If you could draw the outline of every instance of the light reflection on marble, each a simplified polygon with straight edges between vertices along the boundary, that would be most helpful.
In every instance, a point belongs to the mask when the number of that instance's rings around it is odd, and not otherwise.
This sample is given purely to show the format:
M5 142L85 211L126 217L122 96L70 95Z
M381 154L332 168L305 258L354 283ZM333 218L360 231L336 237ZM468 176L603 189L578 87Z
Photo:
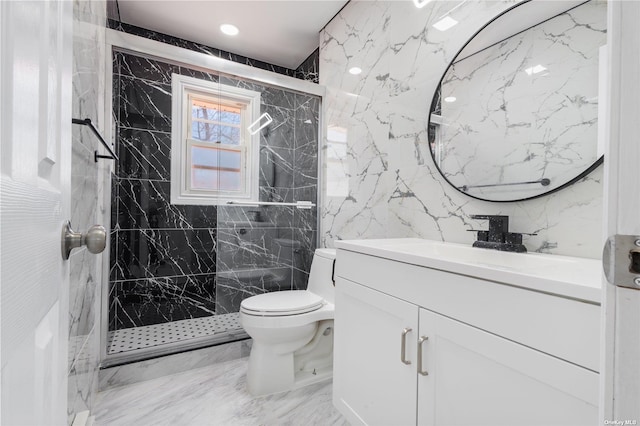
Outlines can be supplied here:
M246 390L246 380L247 358L242 358L169 376L99 392L95 412L95 426L138 425L169 425L173 426L204 425L349 425L346 421L332 406L332 382L328 381L280 394L256 398L250 396Z
M349 183L339 187L328 187L326 181L322 183L323 196L321 246L331 246L336 239L403 237L419 237L442 241L471 244L476 236L467 229L482 229L487 224L469 219L472 214L503 214L511 216L511 230L539 234L524 241L530 251L544 250L550 253L597 258L601 250L600 234L602 215L602 167L583 180L553 195L521 203L492 203L471 199L449 186L436 169L428 149L427 134L430 102L444 72L456 53L480 27L513 4L511 0L480 0L462 3L453 13L456 20L465 23L442 33L431 26L454 7L451 2L431 2L421 9L416 9L412 2L352 1L321 31L320 54L320 83L327 86L327 95L323 101L325 108L325 127L343 129L346 144L344 148L334 141L323 141L322 154L335 157L326 162L325 174ZM356 64L364 70L358 77L346 72L352 64ZM548 243L557 243L557 248L547 249Z

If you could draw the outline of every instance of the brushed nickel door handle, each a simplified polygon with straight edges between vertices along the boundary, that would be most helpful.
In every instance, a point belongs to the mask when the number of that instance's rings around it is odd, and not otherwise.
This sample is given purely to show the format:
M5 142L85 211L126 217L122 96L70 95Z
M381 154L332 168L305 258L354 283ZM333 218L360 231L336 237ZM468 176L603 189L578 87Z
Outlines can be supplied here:
M401 336L401 355L400 353L401 362L407 365L411 365L411 361L406 359L406 337L408 333L412 331L412 329L408 327L403 329Z
M62 231L61 246L62 256L63 260L68 260L71 252L75 248L81 247L82 245L86 245L88 251L94 254L102 253L106 246L106 237L107 233L105 228L100 225L94 225L84 234L76 232L71 228L71 224L68 220L63 227Z
M422 362L423 356L423 345L428 339L428 337L422 335L418 341L418 362L417 367L418 373L424 376L428 376L428 372L423 370Z

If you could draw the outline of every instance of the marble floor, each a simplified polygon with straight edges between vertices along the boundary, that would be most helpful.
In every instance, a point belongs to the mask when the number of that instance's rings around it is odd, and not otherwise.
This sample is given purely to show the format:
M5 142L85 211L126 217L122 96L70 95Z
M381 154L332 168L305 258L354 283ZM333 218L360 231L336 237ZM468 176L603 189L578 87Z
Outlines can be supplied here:
M348 425L347 421L336 411L331 402L331 380L281 394L255 398L246 392L246 381L247 357L154 379L106 390L98 393L94 413L94 426L134 425L139 426L151 425L192 426L219 425L223 426L248 425L319 425Z

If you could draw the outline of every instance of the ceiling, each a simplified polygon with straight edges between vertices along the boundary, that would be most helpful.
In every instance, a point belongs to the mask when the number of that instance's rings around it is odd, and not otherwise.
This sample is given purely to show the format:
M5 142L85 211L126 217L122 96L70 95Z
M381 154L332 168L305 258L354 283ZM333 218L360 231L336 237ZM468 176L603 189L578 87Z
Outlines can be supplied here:
M319 32L349 0L234 0L197 1L189 0L117 0L117 8L109 7L112 15L119 8L120 20L125 23L167 34L273 64L294 69L298 67L319 45ZM235 36L228 36L222 33L219 28L221 24L232 24L239 28L239 34ZM111 18L118 19L117 14Z

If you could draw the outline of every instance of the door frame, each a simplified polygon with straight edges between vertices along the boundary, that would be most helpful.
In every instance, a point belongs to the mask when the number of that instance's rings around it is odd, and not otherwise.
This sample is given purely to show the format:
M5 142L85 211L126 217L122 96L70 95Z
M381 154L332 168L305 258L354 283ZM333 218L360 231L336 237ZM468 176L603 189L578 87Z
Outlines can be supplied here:
M640 145L637 140L640 133L640 81L637 77L640 73L640 28L637 24L640 19L640 1L608 0L608 33L607 54L608 58L605 127L606 141L604 183L604 238L616 234L640 235L640 221L637 216L640 205ZM612 285L603 278L602 326L600 396L600 424L609 424L613 421L640 420L640 291Z

